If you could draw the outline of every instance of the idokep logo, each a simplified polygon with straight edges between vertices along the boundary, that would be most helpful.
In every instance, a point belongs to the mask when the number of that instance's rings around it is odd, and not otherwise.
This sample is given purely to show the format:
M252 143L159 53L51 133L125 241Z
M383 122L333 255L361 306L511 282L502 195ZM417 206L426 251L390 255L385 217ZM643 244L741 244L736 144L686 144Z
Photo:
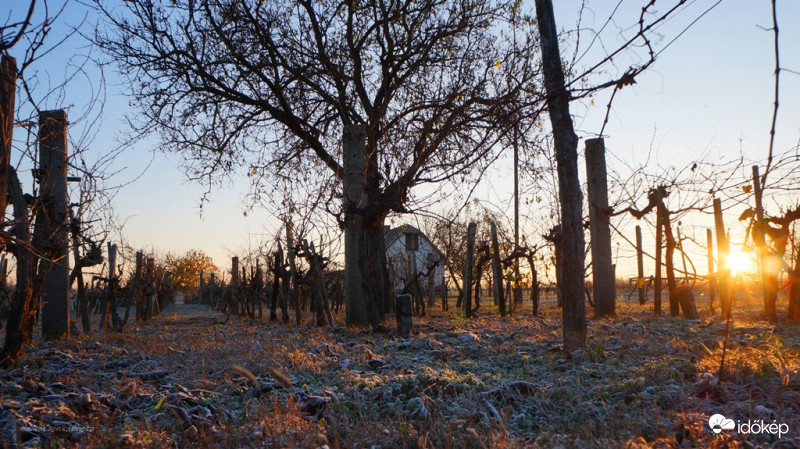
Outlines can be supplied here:
M735 430L740 434L775 434L779 439L789 431L788 424L775 422L769 423L762 420L748 420L744 422L739 421L735 422L721 414L714 414L709 419L709 426L715 434L719 434L725 430Z
M709 419L709 425L711 429L715 434L719 434L724 430L732 430L735 428L735 424L733 420L725 418L725 416L721 414L713 414Z

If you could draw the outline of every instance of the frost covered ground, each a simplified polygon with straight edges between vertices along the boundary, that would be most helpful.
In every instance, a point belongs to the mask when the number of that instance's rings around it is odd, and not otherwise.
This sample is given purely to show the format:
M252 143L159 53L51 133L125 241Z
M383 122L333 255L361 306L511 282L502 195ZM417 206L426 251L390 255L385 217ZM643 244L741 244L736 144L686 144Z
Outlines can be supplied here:
M545 308L544 316L533 318L526 311L506 320L485 313L470 322L454 314L417 318L412 338L403 341L389 334L288 325L232 317L222 325L226 317L198 305L173 305L151 323L130 325L123 333L78 336L67 342L33 344L17 368L0 372L0 423L3 445L10 447L15 438L27 447L384 447L800 447L800 333L797 326L773 325L752 319L756 312L734 316L722 380L719 371L725 322L716 316L692 322L677 318L656 318L644 307L622 304L617 319L590 320L588 349L565 357L560 346L560 316L556 308ZM744 433L740 427L714 435L707 421L715 413L739 423L758 420L786 425L786 435Z

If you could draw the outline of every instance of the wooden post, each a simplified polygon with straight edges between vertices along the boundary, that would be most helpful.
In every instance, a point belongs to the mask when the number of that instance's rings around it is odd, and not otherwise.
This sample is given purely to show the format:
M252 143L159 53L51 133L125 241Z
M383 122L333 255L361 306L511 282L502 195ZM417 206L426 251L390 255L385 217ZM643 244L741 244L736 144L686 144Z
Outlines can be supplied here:
M239 290L236 303L238 304L237 308L239 315L250 315L251 310L250 307L250 293L247 287L249 285L250 279L248 279L246 267L242 265L239 270L240 274L239 281Z
M165 271L160 278L155 293L154 307L155 315L160 316L161 311L169 298L170 292L171 276L171 272Z
M446 271L443 260L442 267L441 287L441 291L442 311L448 311L448 293L446 277L445 273Z
M257 259L256 268L256 272L255 276L256 282L256 292L255 297L258 304L259 320L263 320L263 303L265 299L266 282L265 278L265 274Z
M216 278L215 280L216 275L212 272L209 276L208 290L207 294L208 298L208 304L215 310L216 294Z
M240 308L240 302L238 296L240 284L239 267L239 261L238 257L232 257L231 262L231 266L230 297L230 305L232 313L240 313L239 306Z
M108 258L108 266L107 291L101 309L101 315L100 330L103 331L107 330L110 316L114 328L119 329L116 314L115 294L116 282L116 255L117 245L107 242Z
M83 332L87 333L91 330L91 326L88 301L82 271L82 267L78 262L80 259L79 249L80 249L80 232L72 232L73 257L76 265L73 269L75 279L77 283L77 297L79 309L79 313L81 317ZM79 228L80 224L73 215L72 211L69 211L71 224L71 228Z
M493 220L490 224L491 229L492 249L492 262L494 297L499 306L499 311L501 316L506 316L506 303L503 288L503 280L498 241L496 225Z
M717 242L717 251L718 255L717 259L718 267L717 284L720 297L721 310L723 315L727 317L731 311L731 291L729 281L729 269L727 261L729 250L729 243L726 234L721 207L721 200L716 197L713 201L715 223Z
M426 309L425 308L424 293L422 289L418 274L420 274L417 262L417 254L414 250L413 252L408 252L408 257L411 274L411 279L413 280L411 293L415 311L421 316L425 316Z
M776 303L778 290L777 285L777 278L778 272L776 264L772 263L767 250L765 238L763 201L763 193L758 165L752 165L752 172L754 189L756 218L755 231L753 235L753 239L757 249L762 287L765 315L770 322L777 322L777 312Z
M467 249L465 265L463 277L463 304L465 315L469 319L472 315L472 307L471 284L473 259L475 243L476 224L471 222L468 226L467 239Z
M287 250L287 256L289 263L292 288L291 292L294 297L296 321L298 327L302 322L302 317L301 300L298 282L297 281L297 275L294 250L293 227L291 222L287 221L286 228Z
M344 229L345 249L345 268L344 291L346 307L346 326L366 326L370 324L369 316L359 264L361 231L363 218L353 210L363 206L365 185L366 181L364 176L366 164L365 149L365 128L360 125L349 125L344 127L342 139L343 151L343 163L344 177L343 181L345 221Z
M712 233L711 229L707 229L707 246L708 268L708 274L709 284L708 288L709 292L709 309L712 314L714 314L715 284L716 281L715 276L714 266L713 249L713 242Z
M8 204L9 168L9 164L11 152L15 109L15 99L17 72L16 59L4 53L0 58L0 212L4 217ZM3 247L5 247L5 242L1 242Z
M585 158L587 173L588 198L593 274L593 287L596 317L612 316L615 314L615 301L616 297L614 273L612 266L612 255L608 208L608 195L604 140L601 138L587 139L585 146Z
M144 278L145 282L145 308L144 319L148 320L153 317L155 309L156 280L155 277L155 262L153 257L147 257L145 265L145 274Z
M516 125L513 130L514 168L514 248L513 250L515 255L519 254L520 249L519 244L519 177L518 170L519 160L518 130ZM515 306L522 304L522 291L520 285L520 266L518 256L514 260L514 273L515 279L514 283L513 298L514 303L510 309L513 310Z
M200 304L204 304L204 294L206 286L204 275L204 271L203 273L201 270L199 282L200 281L198 292L197 295L197 302Z
M641 226L637 225L635 229L636 231L637 262L637 283L639 299L639 304L642 305L646 304L645 289L645 285L643 261L643 243Z
M395 295L397 292L398 288L394 264L394 261L390 259L387 259L387 270L390 288L390 293L389 307L385 310L390 311L388 310L394 311L395 309L394 305L395 299Z
M280 273L279 252L276 251L273 256L273 276L270 297L270 321L277 321L277 312L278 294L280 286Z
M657 207L656 230L655 266L654 297L654 311L655 315L661 315L662 274L662 259L663 237L663 229L665 218L663 215L661 207ZM660 193L657 192L658 202L660 202Z
M427 276L428 298L428 309L431 310L435 303L435 267L430 269Z
M108 260L109 266L108 270L109 282L109 298L108 305L110 309L110 316L112 325L117 329L121 329L120 319L117 315L116 293L119 286L119 275L117 272L117 244L111 244L109 241L108 246ZM128 314L126 309L126 319Z
M325 289L321 269L321 259L315 250L313 242L311 242L309 247L314 263L317 280L317 284L319 289L323 308L329 324L332 329L337 329L332 315L330 306Z
M42 304L42 335L45 340L51 340L69 336L70 324L69 301L68 297L69 287L68 235L67 162L67 115L65 110L42 111L39 115L39 158L40 206L36 220L34 246L49 260L41 260L39 268L40 279L44 281L41 292Z
M281 292L280 301L282 317L282 323L290 323L290 318L288 309L290 294L288 273L285 272L285 261L282 247L279 241L278 246L278 255L279 255L277 263L281 274Z
M144 298L143 294L144 288L143 284L144 282L143 275L144 269L143 258L143 254L141 251L137 251L135 255L135 264L134 287L134 294L136 301L136 317L137 321L142 321L144 314Z
M317 264L321 262L313 249L313 241L310 246L307 239L303 239L301 243L303 251L307 254L306 258L309 262L309 273L306 277L310 277L310 290L311 304L313 305L314 319L313 321L315 326L320 327L324 326L326 319L322 304L325 293L325 289L322 281L321 270Z

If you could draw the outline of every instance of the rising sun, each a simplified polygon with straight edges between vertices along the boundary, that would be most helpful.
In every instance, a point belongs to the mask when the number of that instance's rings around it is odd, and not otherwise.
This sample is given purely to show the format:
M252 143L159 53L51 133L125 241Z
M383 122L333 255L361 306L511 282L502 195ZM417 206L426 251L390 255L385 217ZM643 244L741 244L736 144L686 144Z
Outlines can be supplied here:
M743 273L751 273L756 271L755 261L751 252L731 251L728 256L727 263L729 269L733 276Z

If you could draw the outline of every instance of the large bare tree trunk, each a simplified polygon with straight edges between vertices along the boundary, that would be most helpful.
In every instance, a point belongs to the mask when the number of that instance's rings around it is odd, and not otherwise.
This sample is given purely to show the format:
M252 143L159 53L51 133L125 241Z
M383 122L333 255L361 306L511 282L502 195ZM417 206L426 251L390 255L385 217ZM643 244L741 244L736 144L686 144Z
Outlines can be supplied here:
M543 70L549 114L552 124L559 185L559 195L561 212L563 253L561 262L564 284L559 286L563 299L563 324L564 350L568 351L585 347L586 335L584 284L584 239L582 223L582 198L580 180L578 175L577 152L578 139L575 133L569 110L570 95L565 86L565 80L561 62L554 14L551 0L536 0L537 21L542 43Z
M386 252L384 230L384 224L385 220L383 216L371 217L367 216L363 223L367 232L366 236L369 241L369 249L370 253L365 254L370 262L368 266L370 271L369 276L373 283L375 290L375 308L381 320L390 309L388 307L392 302L390 297L391 293L390 283L388 273L388 266L386 258Z
M361 288L361 295L365 309L368 322L373 328L379 328L381 324L381 316L380 304L383 302L378 298L382 298L378 279L380 270L377 264L382 263L385 259L384 243L382 237L380 240L376 239L376 233L373 225L369 227L364 224L361 230L359 244L359 255L356 266L359 270L362 283ZM382 225L381 223L380 235L383 235ZM379 252L384 253L383 257L380 256ZM348 263L346 260L346 267Z

